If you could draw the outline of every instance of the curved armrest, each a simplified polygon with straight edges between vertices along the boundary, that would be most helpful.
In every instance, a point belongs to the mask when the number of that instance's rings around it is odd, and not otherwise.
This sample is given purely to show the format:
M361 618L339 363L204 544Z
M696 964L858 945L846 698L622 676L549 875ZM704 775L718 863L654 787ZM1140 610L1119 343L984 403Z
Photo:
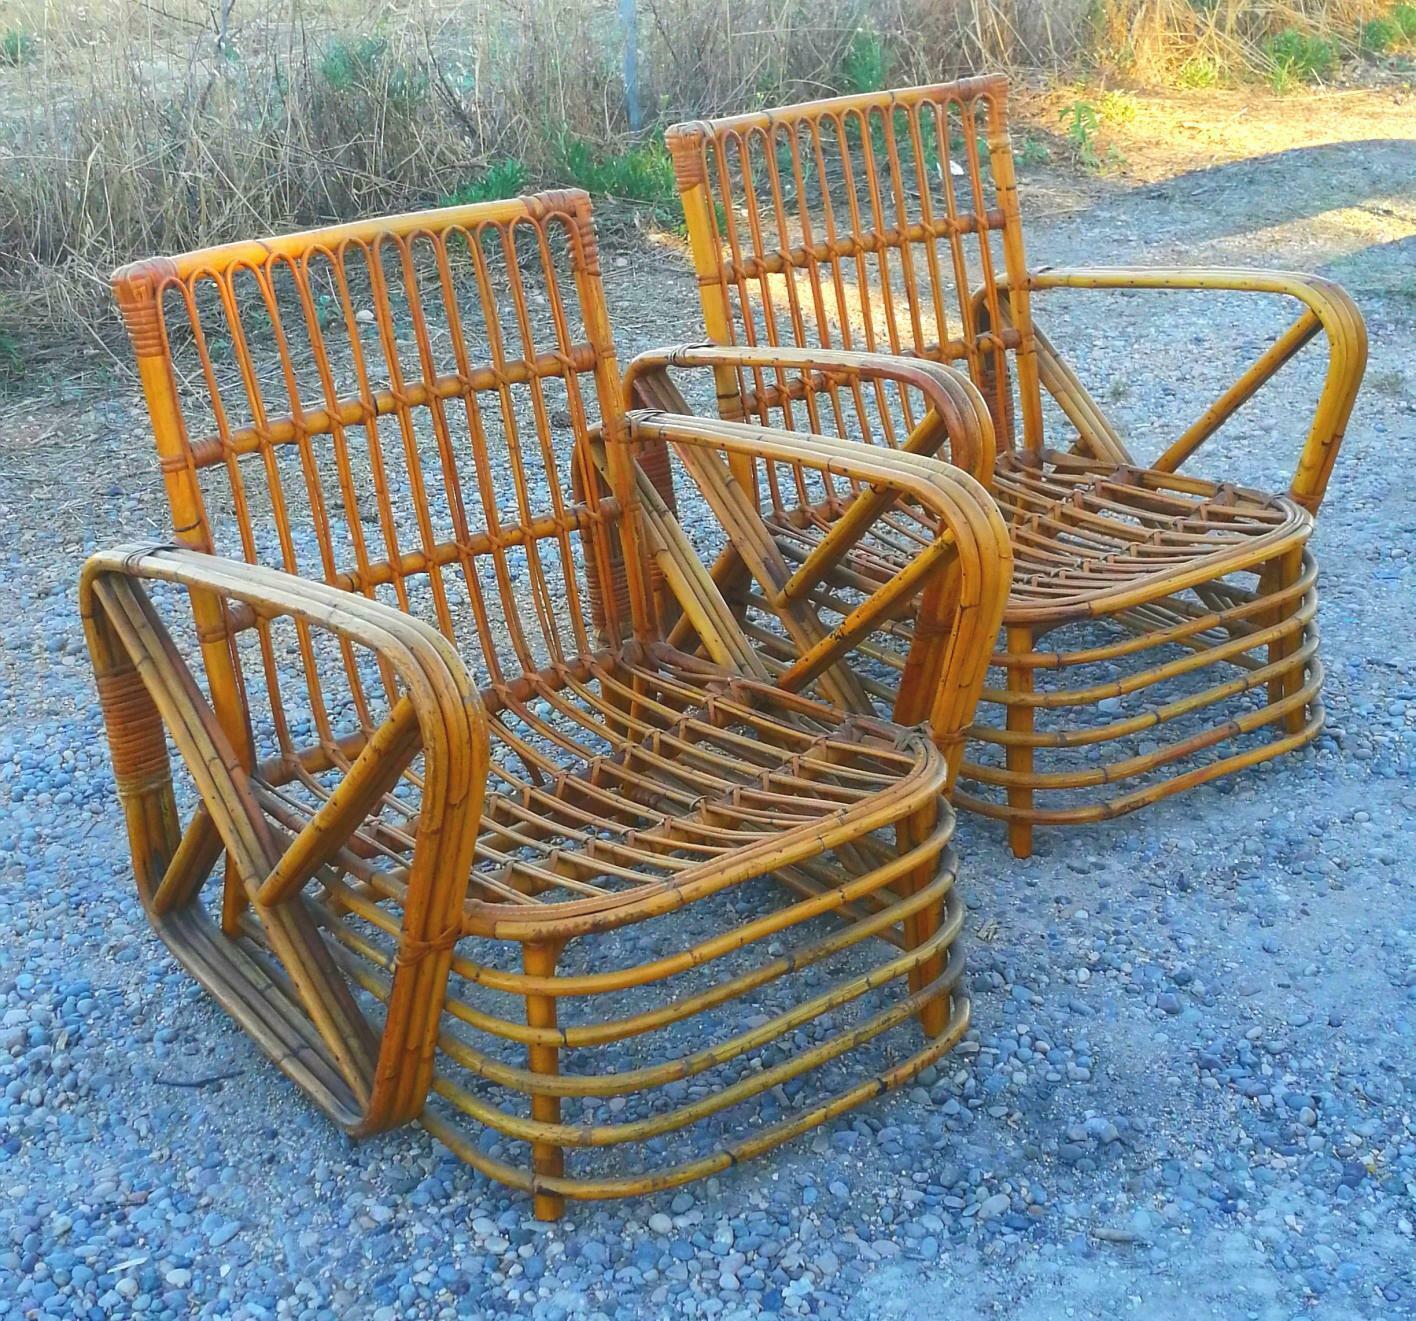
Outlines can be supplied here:
M984 681L1011 582L1012 554L1006 526L994 501L974 478L939 459L792 431L648 410L627 414L629 440L673 444L757 578L765 596L803 651L776 682L798 689L829 670L870 631L916 600L915 628L896 704L895 719L908 725L927 719L953 770ZM729 460L736 456L788 463L853 481L865 488L794 573L776 551L755 504L733 478ZM935 530L932 542L828 632L815 617L792 612L807 605L806 594L845 556L874 520L852 515L905 499L928 513Z
M1367 338L1363 317L1351 297L1337 284L1313 275L1261 269L1202 267L1152 268L1102 267L1094 268L1044 268L1028 275L1029 291L1057 289L1218 290L1292 296L1304 304L1305 312L1196 423L1177 439L1154 466L1172 472L1272 375L1321 329L1328 341L1329 357L1327 375L1290 490L1293 500L1315 514L1323 497L1367 362Z
M625 375L626 404L632 408L637 401L676 411L682 406L681 397L659 398L652 379L670 367L724 368L760 371L794 371L832 381L889 381L918 390L923 395L929 410L901 447L903 452L933 456L947 440L951 461L990 489L996 455L993 422L983 397L967 375L943 364L888 354L839 350L693 344L653 350L635 356ZM735 420L743 408L739 392L734 389L728 396L719 395L721 416Z
M242 888L237 908L250 904L316 1035L299 1052L274 1040L266 997L234 952L220 956L230 965L214 971L197 959L189 966L294 1079L348 1130L368 1133L417 1116L430 1085L437 1019L427 1006L442 996L469 880L489 756L487 719L479 697L452 646L431 627L383 603L274 570L173 546L139 545L99 552L86 561L80 584L80 601L142 895L149 917L183 960L200 909L196 893L223 846L232 865L228 881ZM171 582L223 607L217 619L237 611L257 620L287 617L370 650L398 679L386 720L363 739L346 773L300 829L274 828L226 722L213 710L175 646L142 584L147 581ZM339 854L420 752L421 803L413 852L403 880L388 1017L380 1033L364 1017L300 893L307 880ZM167 750L170 735L196 785L201 807L179 838ZM224 625L201 637L205 655L229 656L229 635Z

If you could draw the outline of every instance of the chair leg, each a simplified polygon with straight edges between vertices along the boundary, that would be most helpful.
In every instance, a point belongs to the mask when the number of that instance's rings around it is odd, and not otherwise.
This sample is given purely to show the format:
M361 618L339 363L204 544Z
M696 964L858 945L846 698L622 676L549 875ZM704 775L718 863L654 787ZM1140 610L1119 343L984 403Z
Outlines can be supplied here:
M1032 855L1032 822L1026 818L1013 818L1009 824L1009 843L1015 858L1026 859ZM1032 746L1011 743L1006 746L1005 761L1007 770L1015 775L1032 776L1034 760ZM1034 728L1034 707L1019 703L1009 703L1006 708L1006 728L1010 733L1031 734ZM1009 657L1028 654L1033 650L1033 631L1028 626L1009 626L1006 630L1006 650ZM1030 694L1034 688L1034 672L1032 668L1019 665L1009 665L1007 673L1007 689L1010 695ZM1033 789L1028 785L1009 786L1007 793L1009 807L1030 815L1033 805Z
M525 945L523 953L524 969L529 977L554 978L561 947L557 942ZM557 1027L557 1005L555 996L528 993L526 997L526 1017L529 1028L553 1028ZM532 1143L532 1166L535 1174L556 1177L564 1175L564 1154L561 1146L547 1143ZM559 1072L559 1047L552 1045L530 1044L528 1048L528 1066L535 1073L552 1076ZM534 1214L539 1221L559 1220L564 1215L564 1197L558 1194L537 1191L534 1196ZM541 1122L560 1123L560 1098L554 1095L534 1093L531 1099L532 1118Z
M1302 571L1302 547L1297 545L1265 566L1260 575L1260 592L1264 594L1280 591L1295 582ZM1302 684L1302 670L1291 666L1268 682L1268 699L1270 704L1278 702L1296 692ZM1301 632L1296 632L1267 645L1269 664L1278 664L1300 647L1302 640ZM1297 734L1305 727L1307 713L1300 707L1283 717L1284 728L1288 734ZM1287 613L1292 613L1297 607L1296 603L1285 609L1276 607L1269 619L1270 624L1279 624Z
M939 808L935 802L902 820L896 826L897 849L902 854L926 839L937 824ZM939 906L931 904L915 912L904 920L905 947L913 950L928 941L938 931L942 912ZM943 996L936 996L920 1007L918 1019L927 1038L939 1037L944 1031L948 1021L948 1007ZM908 973L908 983L911 993L917 992L940 976L944 968L945 955L936 953ZM914 893L933 879L938 859L934 858L894 886L902 896Z

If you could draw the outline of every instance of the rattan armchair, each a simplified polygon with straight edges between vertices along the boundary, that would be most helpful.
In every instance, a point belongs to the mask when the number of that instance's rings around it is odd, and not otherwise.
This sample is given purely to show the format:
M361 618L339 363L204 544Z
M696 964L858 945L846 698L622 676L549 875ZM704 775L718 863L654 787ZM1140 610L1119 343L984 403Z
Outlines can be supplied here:
M982 391L994 426L998 454L991 484L971 456L955 456L990 485L1011 526L1016 571L992 681L985 692L955 802L1007 822L1015 854L1030 853L1033 826L1104 820L1310 742L1322 725L1313 564L1306 547L1366 362L1363 319L1345 292L1317 277L1254 270L1029 269L1025 256L1007 124L1007 81L990 78L829 100L675 127L668 134L712 349L687 349L673 360L714 371L720 414L930 452L917 400L883 375L871 383L781 363L778 348L844 348L956 366ZM1033 320L1032 296L1055 289L1237 290L1297 299L1299 316L1149 468L1135 462L1106 413ZM1328 345L1327 370L1290 489L1279 495L1176 471L1305 345L1321 335ZM807 551L846 505L805 507L790 489L763 488L763 510L784 548ZM928 524L900 537L901 556L843 566L866 579L897 570ZM741 585L729 564L716 576ZM742 615L753 592L733 597Z
M638 1195L728 1168L913 1077L957 1043L967 1026L948 786L1006 597L1010 550L997 508L973 479L942 463L783 432L623 409L587 197L567 192L337 227L126 266L114 279L141 376L173 519L173 542L94 555L81 578L82 610L144 910L176 957L317 1107L356 1136L417 1120L484 1174L531 1193L540 1217L559 1216L565 1199ZM795 669L745 636L635 454L662 456L669 441L711 482L750 456L861 484L933 519L919 638L908 657L938 737L873 715L853 671L870 630L808 638ZM673 647L659 616L670 607L693 624L693 650ZM730 536L765 539L760 520L741 514ZM609 1149L639 1145L630 1168Z

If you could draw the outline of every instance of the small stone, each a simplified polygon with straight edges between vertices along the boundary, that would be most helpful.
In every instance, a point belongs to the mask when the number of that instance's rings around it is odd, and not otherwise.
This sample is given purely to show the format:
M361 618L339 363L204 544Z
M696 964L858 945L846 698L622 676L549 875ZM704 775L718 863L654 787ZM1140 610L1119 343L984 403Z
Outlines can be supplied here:
M1008 1211L1011 1205L1011 1199L1007 1193L997 1193L985 1200L979 1207L978 1218L984 1220L994 1218Z

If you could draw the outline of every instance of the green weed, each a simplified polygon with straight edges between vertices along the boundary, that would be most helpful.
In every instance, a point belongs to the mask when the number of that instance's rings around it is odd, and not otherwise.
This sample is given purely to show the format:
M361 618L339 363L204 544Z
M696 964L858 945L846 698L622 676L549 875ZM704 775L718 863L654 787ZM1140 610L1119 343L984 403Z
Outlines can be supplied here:
M429 77L418 65L401 61L390 49L387 41L380 37L366 36L353 41L337 40L325 49L318 67L319 76L333 92L357 93L386 100L389 105L405 111L415 108L425 99L430 87Z
M1137 115L1137 99L1126 92L1112 90L1104 92L1097 108L1097 116L1101 122L1113 125L1123 125L1133 123Z
M1178 86L1191 90L1205 90L1216 87L1220 83L1222 70L1219 61L1212 56L1197 55L1187 58L1176 71L1175 80Z
M846 91L855 94L866 94L887 88L890 61L888 48L877 33L861 29L855 32L843 58L841 68L841 78Z
M493 163L465 184L441 199L441 206L464 205L514 197L526 190L529 182L529 175L525 165L515 158L506 158Z
M364 37L353 41L336 40L325 49L319 64L319 72L324 81L334 90L347 91L357 87L366 87L376 79L381 65L387 54L387 41L376 37Z
M24 359L20 335L4 329L0 329L0 391L18 382L23 375Z
M1051 151L1041 139L1026 134L1021 140L1016 150L1015 155L1018 164L1026 168L1047 164L1051 158Z
M1359 30L1358 39L1359 48L1366 54L1381 55L1399 42L1401 38L1401 32L1394 20L1388 17L1378 17L1362 24Z
M1097 150L1096 139L1100 123L1096 107L1088 102L1078 99L1062 110L1059 117L1066 137L1081 164L1088 169L1099 169L1102 162Z
M1284 92L1297 84L1317 81L1331 73L1336 65L1338 56L1335 44L1326 39L1289 27L1269 38L1264 44L1264 51L1271 64L1270 82L1275 91Z
M28 62L35 55L36 45L34 37L24 29L12 28L0 35L0 66L18 67Z
M642 204L648 208L657 223L671 227L680 221L677 190L671 157L660 135L622 152L603 151L563 130L553 144L554 154L561 170L570 182L594 195Z
M1402 40L1409 42L1416 43L1416 4L1410 3L1398 3L1391 12L1390 19L1398 31Z

